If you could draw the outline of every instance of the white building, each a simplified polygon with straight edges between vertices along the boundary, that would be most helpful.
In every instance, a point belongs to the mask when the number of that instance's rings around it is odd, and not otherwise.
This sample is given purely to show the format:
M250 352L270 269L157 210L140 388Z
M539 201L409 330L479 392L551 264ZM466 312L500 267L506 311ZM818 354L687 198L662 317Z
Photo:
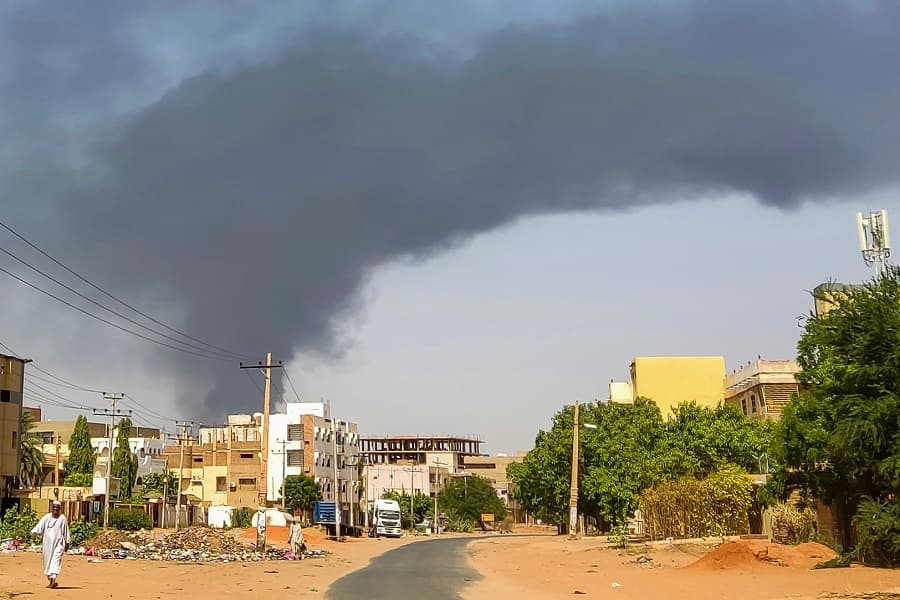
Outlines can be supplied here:
M136 486L140 486L143 477L151 473L158 474L164 474L167 468L166 461L163 455L164 441L158 438L133 437L129 439L129 446L131 451L138 459ZM91 444L97 454L94 476L94 494L105 494L105 479L109 453L109 439L105 437L92 437ZM113 442L113 453L117 447L116 431L114 429Z

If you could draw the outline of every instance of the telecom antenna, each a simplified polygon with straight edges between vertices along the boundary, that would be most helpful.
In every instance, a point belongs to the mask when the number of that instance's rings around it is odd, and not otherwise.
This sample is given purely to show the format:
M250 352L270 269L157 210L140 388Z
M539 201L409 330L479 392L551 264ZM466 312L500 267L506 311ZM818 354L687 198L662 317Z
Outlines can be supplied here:
M875 268L876 275L882 275L886 273L890 254L890 237L887 210L882 210L865 216L861 212L857 212L857 225L860 250L866 265Z

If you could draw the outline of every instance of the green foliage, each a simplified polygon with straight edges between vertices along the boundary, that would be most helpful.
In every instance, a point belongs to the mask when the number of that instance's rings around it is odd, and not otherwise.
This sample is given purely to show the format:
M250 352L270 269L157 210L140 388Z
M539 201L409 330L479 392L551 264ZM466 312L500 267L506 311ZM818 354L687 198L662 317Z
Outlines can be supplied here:
M113 455L111 476L120 479L120 498L130 498L134 487L137 473L138 461L137 457L132 453L129 442L132 426L130 419L125 418L119 422L115 448Z
M142 529L152 529L152 522L151 518L147 513L140 510L132 510L125 508L117 508L110 511L109 520L109 525L117 530L136 531Z
M410 529L416 524L422 522L433 508L433 500L427 496L417 493L412 499L412 504L414 519L410 520L410 495L395 490L385 492L381 497L385 499L395 500L399 505L401 510L401 527Z
M814 569L846 568L850 567L853 555L849 553L845 554L839 555L829 560L818 563L814 566Z
M68 487L88 487L92 485L93 481L93 473L77 473L67 473L63 484Z
M236 509L232 513L231 521L233 529L234 528L246 529L252 526L252 521L253 511L248 507L241 507Z
M474 525L473 521L463 517L450 518L447 524L447 530L452 532L465 533L472 533L474 529Z
M173 470L165 473L150 473L142 478L143 489L143 493L153 492L161 494L166 492L173 493L177 490L177 475Z
M885 566L891 566L900 564L900 501L894 499L884 502L866 500L861 503L854 518L858 539L857 553L861 561L868 563Z
M693 403L683 404L675 409L672 419L666 423L654 401L639 397L632 405L615 404L586 404L581 409L583 423L596 424L596 429L581 428L579 462L579 509L583 514L613 525L622 525L637 507L642 492L660 482L686 474L707 475L725 463L733 463L748 470L758 470L758 457L769 448L773 431L772 424L747 418L733 406L700 407ZM526 511L545 522L561 525L567 522L572 450L573 407L566 407L554 416L550 431L539 431L533 449L522 462L508 466L507 475L515 485L513 494Z
M892 266L885 275L856 290L848 290L831 298L833 309L821 316L809 316L798 347L798 360L803 372L798 376L806 390L787 405L777 426L773 454L780 466L785 496L795 489L833 506L840 521L844 546L850 541L850 522L863 502L870 498L877 504L891 499L900 485L900 372L900 270ZM862 526L877 513L869 504ZM884 557L894 555L886 547Z
M498 496L490 481L484 478L473 476L451 479L438 496L438 503L441 510L452 516L466 519L473 522L479 522L482 514L492 513L496 520L503 520L507 514L507 509Z
M95 523L81 519L78 519L71 522L69 526L70 530L70 542L72 546L77 547L82 546L85 542L93 539L98 533L98 527Z
M22 543L28 542L30 538L30 532L38 522L38 516L30 507L26 507L21 510L14 506L6 511L0 521L0 539L15 539Z
M608 536L608 541L616 548L623 549L627 548L629 541L629 536L627 528L623 525L617 525L612 527Z
M43 477L43 470L44 456L41 448L42 440L34 431L34 424L32 414L27 411L22 411L20 419L20 464L19 475L21 483L26 487L32 487L40 483Z
M285 506L289 508L309 511L313 510L316 502L322 499L322 491L320 486L313 477L301 474L287 476L284 481Z
M704 479L699 479L692 475L686 475L674 480L664 482L644 491L640 499L640 507L646 523L648 534L655 539L670 537L682 538L731 535L748 533L749 528L748 511L752 502L752 483L747 473L740 466L725 464Z
M92 478L94 471L96 459L96 453L91 445L89 428L87 418L80 414L76 420L75 427L68 443L69 457L65 464L66 476L66 482L73 476L81 476L78 481ZM65 485L75 485L67 483Z
M787 544L797 544L810 541L815 533L815 513L809 507L799 507L792 503L781 503L772 507L772 539L778 543Z

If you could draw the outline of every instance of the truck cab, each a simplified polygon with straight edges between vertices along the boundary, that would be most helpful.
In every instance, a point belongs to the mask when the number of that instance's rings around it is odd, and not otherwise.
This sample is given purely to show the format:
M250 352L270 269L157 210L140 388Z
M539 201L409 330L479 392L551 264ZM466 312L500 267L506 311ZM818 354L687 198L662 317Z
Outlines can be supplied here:
M394 500L384 499L375 500L372 525L370 536L375 537L385 536L386 537L402 537L400 505Z

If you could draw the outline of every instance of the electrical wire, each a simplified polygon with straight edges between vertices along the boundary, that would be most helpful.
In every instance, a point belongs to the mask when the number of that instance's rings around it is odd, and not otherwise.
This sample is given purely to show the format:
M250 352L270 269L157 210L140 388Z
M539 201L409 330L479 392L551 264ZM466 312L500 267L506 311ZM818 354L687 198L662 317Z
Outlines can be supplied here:
M159 331L108 307L73 288L35 267L6 249L0 246L0 251L18 262L34 272L42 276L86 301L122 319L147 331L168 340L200 351L218 355L225 359L232 360L243 358L239 355L235 355L218 353L198 345L183 341Z
M162 342L129 329L90 312L61 298L18 276L2 267L0 267L0 272L4 273L23 284L63 304L88 316L122 331L164 347L188 354L212 360L216 360L229 361L219 356L204 354Z
M291 379L288 371L285 367L282 370L296 398L298 403L302 402L298 393L297 392Z
M250 358L249 356L220 347L190 335L184 332L172 327L127 303L86 278L61 262L16 231L0 219L0 226L39 253L63 269L83 282L116 302L158 325L172 332L216 350L238 357Z

